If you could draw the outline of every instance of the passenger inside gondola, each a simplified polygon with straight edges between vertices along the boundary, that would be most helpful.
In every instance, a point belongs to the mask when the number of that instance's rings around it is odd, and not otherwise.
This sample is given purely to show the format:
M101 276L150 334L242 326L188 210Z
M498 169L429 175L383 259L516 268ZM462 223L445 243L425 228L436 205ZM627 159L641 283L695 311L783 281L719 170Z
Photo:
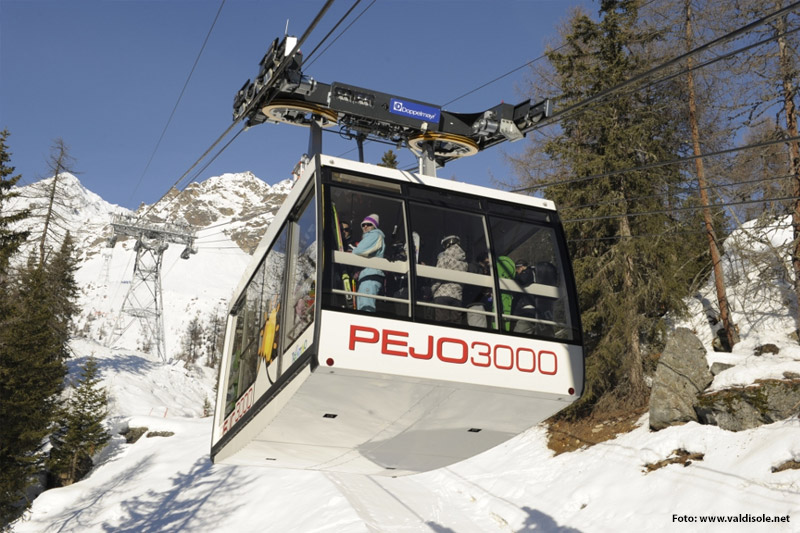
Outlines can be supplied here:
M467 324L472 327L476 327L486 329L488 322L486 312L493 311L492 287L470 286L466 286L463 292L463 300L464 304L469 310L467 313ZM468 268L469 272L486 276L491 275L490 261L488 252L482 252L477 256L475 261L469 263Z
M333 252L332 268L328 271L331 277L326 292L325 300L338 309L397 316L409 317L409 292L407 239L403 200L343 187L331 187L329 216L333 217L331 227L338 229L329 236L334 239L328 246ZM353 176L346 176L347 182L373 186L374 182ZM352 228L348 221L361 221L361 235L359 240L357 228ZM387 261L394 265L388 266Z
M460 238L455 235L448 235L441 240L442 249L437 258L436 267L456 271L467 272L466 254L460 245ZM440 306L455 307L462 307L463 288L461 284L454 282L436 281L432 286L434 303ZM461 323L463 314L461 311L439 307L435 311L436 322Z
M363 236L356 246L350 245L353 254L369 258L383 258L385 251L385 235L379 227L379 214L370 214L364 218L361 224ZM375 268L368 267L361 270L358 276L357 292L361 294L357 296L357 309L366 312L376 312L376 299L362 294L377 295L383 287L385 275L383 271Z

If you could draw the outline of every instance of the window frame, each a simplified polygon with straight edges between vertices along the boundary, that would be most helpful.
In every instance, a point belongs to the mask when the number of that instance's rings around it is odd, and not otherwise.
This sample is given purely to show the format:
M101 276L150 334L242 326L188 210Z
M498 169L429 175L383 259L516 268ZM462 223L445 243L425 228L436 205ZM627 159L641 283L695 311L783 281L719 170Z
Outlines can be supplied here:
M506 286L512 283L522 291L540 296L555 296L560 287L564 287L566 299L566 311L569 315L570 338L560 338L505 331L502 327L479 329L491 333L541 339L576 345L582 345L582 331L576 290L574 284L574 275L568 253L566 237L557 211L454 191L392 180L383 177L332 167L323 167L321 179L324 210L321 215L325 229L321 241L324 265L322 279L318 289L319 310L343 311L330 304L329 294L333 292L328 281L333 279L329 270L335 264L344 264L361 268L372 266L396 273L405 273L406 269L398 269L397 263L382 259L366 259L336 250L330 209L332 187L349 189L353 191L396 199L402 202L404 212L405 242L412 242L413 222L411 215L411 204L425 205L481 217L488 242L490 257L493 298L496 303ZM496 266L495 245L491 224L494 219L531 223L553 231L553 241L560 264L559 275L564 278L560 286L539 285L535 293L523 289L512 279L499 278ZM484 286L483 275L470 272L452 271L428 265L421 265L412 260L409 252L407 262L409 299L399 301L409 305L409 316L390 315L378 313L372 316L422 323L436 324L436 321L420 317L416 309L420 305L427 306L428 302L423 302L417 298L421 278L445 279L439 273L446 272L446 277L454 277L453 281ZM502 325L505 316L512 319L513 315L503 314L500 305L495 304L494 310L486 312L487 318L493 319L497 325ZM433 188L452 198L457 198L455 207L436 194L430 193ZM351 180L334 180L332 173L355 177ZM463 324L449 324L448 327L470 330L476 329ZM378 184L374 189L362 184L373 182ZM470 204L479 206L475 211L465 207ZM395 301L389 296L378 296L387 301ZM357 313L354 309L344 311Z

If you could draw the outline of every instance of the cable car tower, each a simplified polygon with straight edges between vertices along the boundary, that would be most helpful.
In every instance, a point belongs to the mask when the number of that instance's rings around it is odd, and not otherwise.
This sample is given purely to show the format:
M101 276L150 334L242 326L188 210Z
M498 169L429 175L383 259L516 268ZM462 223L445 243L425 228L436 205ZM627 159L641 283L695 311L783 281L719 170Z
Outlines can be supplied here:
M436 167L503 142L519 140L550 114L550 101L501 104L477 113L453 113L431 104L340 83L324 84L303 75L296 37L273 41L254 81L248 80L234 98L233 119L249 126L270 122L310 127L309 149L294 186L255 251L229 305L212 432L211 459L219 463L394 476L440 468L475 455L512 438L578 400L584 389L584 354L577 295L564 232L555 205L549 200L435 178ZM363 163L363 141L369 139L409 147L421 161L418 174ZM321 154L322 130L336 126L359 145L361 163Z
M149 347L150 353L154 350L162 361L166 361L166 352L164 335L161 272L164 251L168 248L170 243L183 244L185 247L180 256L184 260L197 252L195 245L196 232L190 225L174 223L156 223L143 221L132 215L115 215L111 224L114 232L108 243L108 248L113 248L119 236L135 237L134 250L136 254L132 279L108 342L109 347L113 346L132 325L138 321L140 325L145 346ZM131 319L123 323L123 315L128 315Z

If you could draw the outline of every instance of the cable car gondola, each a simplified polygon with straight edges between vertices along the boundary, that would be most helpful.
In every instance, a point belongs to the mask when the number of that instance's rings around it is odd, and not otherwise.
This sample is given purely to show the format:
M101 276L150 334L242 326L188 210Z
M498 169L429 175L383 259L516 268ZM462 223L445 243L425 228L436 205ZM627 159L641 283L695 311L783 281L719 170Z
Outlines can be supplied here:
M312 157L260 243L230 305L214 416L211 457L215 463L267 466L393 476L429 471L474 456L519 434L579 399L584 387L584 356L574 280L558 215L551 201L318 154ZM357 244L368 237L378 243L373 253L361 254Z

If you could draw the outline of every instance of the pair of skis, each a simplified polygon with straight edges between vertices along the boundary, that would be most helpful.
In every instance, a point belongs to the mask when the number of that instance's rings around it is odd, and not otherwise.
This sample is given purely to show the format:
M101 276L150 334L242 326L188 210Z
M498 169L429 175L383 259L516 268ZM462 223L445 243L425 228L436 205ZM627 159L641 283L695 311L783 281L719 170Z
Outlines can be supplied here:
M334 222L336 230L335 232L338 250L341 251L348 251L344 249L344 240L337 210L335 204L332 205L333 210ZM341 276L344 288L348 293L356 293L356 280L351 278L348 272L346 270L342 272ZM356 309L356 301L352 294L347 294L346 296L347 306Z

